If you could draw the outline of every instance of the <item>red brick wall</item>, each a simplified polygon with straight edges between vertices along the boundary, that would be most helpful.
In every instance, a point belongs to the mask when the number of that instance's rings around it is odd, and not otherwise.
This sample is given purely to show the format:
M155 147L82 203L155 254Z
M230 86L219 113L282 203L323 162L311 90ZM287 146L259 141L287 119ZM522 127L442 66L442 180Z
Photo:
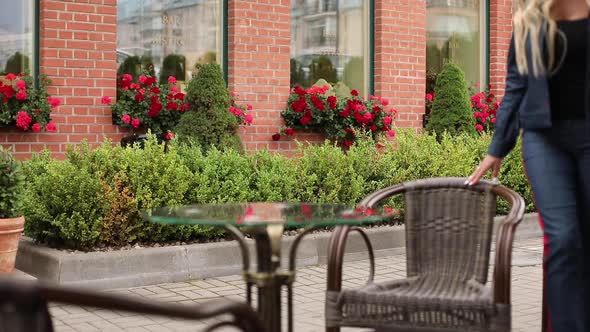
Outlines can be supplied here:
M375 0L375 94L390 99L390 105L399 112L395 123L397 127L410 127L421 128L424 108L426 57L426 0L407 0L385 1Z
M110 110L99 103L102 95L114 96L116 76L116 0L40 0L40 72L47 74L53 83L48 92L61 100L62 105L52 112L52 118L57 127L57 133L35 133L13 130L0 132L0 141L3 146L12 148L19 160L27 158L33 153L47 148L62 156L68 145L78 143L85 139L92 144L101 143L105 134L117 140L120 135L117 127L112 125Z
M512 0L490 0L490 77L490 83L492 86L492 91L499 96L503 95L505 84L507 56L512 30Z

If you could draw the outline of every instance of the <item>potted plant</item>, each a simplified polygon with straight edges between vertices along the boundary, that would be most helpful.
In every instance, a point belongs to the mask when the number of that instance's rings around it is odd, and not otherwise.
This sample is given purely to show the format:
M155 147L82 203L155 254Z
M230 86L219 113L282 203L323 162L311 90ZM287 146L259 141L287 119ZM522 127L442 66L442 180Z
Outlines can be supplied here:
M22 173L19 163L15 161L10 153L0 147L0 273L8 273L13 271L15 266L15 260L20 238L24 228L24 218L21 212L21 204L23 192L24 176Z

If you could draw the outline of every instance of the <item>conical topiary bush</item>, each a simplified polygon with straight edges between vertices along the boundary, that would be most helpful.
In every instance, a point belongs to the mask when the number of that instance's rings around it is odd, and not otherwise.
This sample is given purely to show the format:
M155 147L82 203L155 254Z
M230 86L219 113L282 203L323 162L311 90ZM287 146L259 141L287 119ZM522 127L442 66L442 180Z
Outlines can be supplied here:
M231 97L226 87L221 69L218 64L196 64L196 73L189 82L186 91L186 99L190 105L190 110L183 114L175 131L180 142L187 143L194 143L200 145L203 150L207 150L213 146L222 151L229 148L239 151L243 151L243 147L240 139L236 132L239 126L239 120L228 110L231 103Z
M439 138L445 131L452 135L464 132L474 132L474 121L472 116L468 92L463 71L455 64L451 63L446 63L443 67L437 78L435 86L435 98L430 115L428 123L426 128L428 132L435 132Z

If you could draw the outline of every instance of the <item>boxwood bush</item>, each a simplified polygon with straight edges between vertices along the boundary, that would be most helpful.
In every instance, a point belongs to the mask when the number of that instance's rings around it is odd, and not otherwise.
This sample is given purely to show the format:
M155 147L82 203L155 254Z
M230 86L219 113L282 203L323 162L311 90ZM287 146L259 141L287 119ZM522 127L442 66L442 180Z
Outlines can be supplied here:
M419 178L446 176L467 177L485 153L491 137L485 135L478 137L467 134L436 136L400 130L396 141L379 148L369 141L362 141L346 151L327 142L318 146L301 146L298 155L290 158L263 150L249 155L230 150L221 151L214 148L206 152L195 146L183 145L172 139L167 153L155 140L149 139L143 149L114 147L108 141L94 150L85 145L70 149L65 160L53 160L47 152L38 155L23 164L26 179L24 209L26 216L26 234L36 240L56 247L89 250L105 246L123 246L136 243L161 243L206 240L222 237L223 231L216 228L200 226L176 226L153 224L142 220L141 211L154 207L216 202L280 201L332 202L354 204L376 189ZM506 158L501 177L502 183L524 195L532 210L530 190L521 165L520 146ZM505 213L507 208L505 204L500 204L498 213Z

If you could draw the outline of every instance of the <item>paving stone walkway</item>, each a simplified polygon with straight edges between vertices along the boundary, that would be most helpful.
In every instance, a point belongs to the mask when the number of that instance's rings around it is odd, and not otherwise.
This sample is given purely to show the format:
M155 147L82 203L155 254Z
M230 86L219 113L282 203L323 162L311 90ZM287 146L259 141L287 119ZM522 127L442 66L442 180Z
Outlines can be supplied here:
M76 307L53 304L50 309L57 332L82 331L202 331L208 322L200 322L171 319L163 317L149 316L89 308ZM542 239L536 238L516 242L513 256L512 283L513 317L513 332L541 332L541 277ZM240 276L230 276L219 278L115 290L113 292L166 302L171 302L187 304L200 303L220 296L240 300L245 300L243 282ZM294 292L295 332L308 332L323 331L324 298L326 267L323 265L298 269ZM391 278L402 278L405 274L405 254L376 258L376 282ZM353 287L363 285L368 274L369 263L367 259L362 261L345 262L344 287ZM343 329L343 331L362 331L362 329Z

